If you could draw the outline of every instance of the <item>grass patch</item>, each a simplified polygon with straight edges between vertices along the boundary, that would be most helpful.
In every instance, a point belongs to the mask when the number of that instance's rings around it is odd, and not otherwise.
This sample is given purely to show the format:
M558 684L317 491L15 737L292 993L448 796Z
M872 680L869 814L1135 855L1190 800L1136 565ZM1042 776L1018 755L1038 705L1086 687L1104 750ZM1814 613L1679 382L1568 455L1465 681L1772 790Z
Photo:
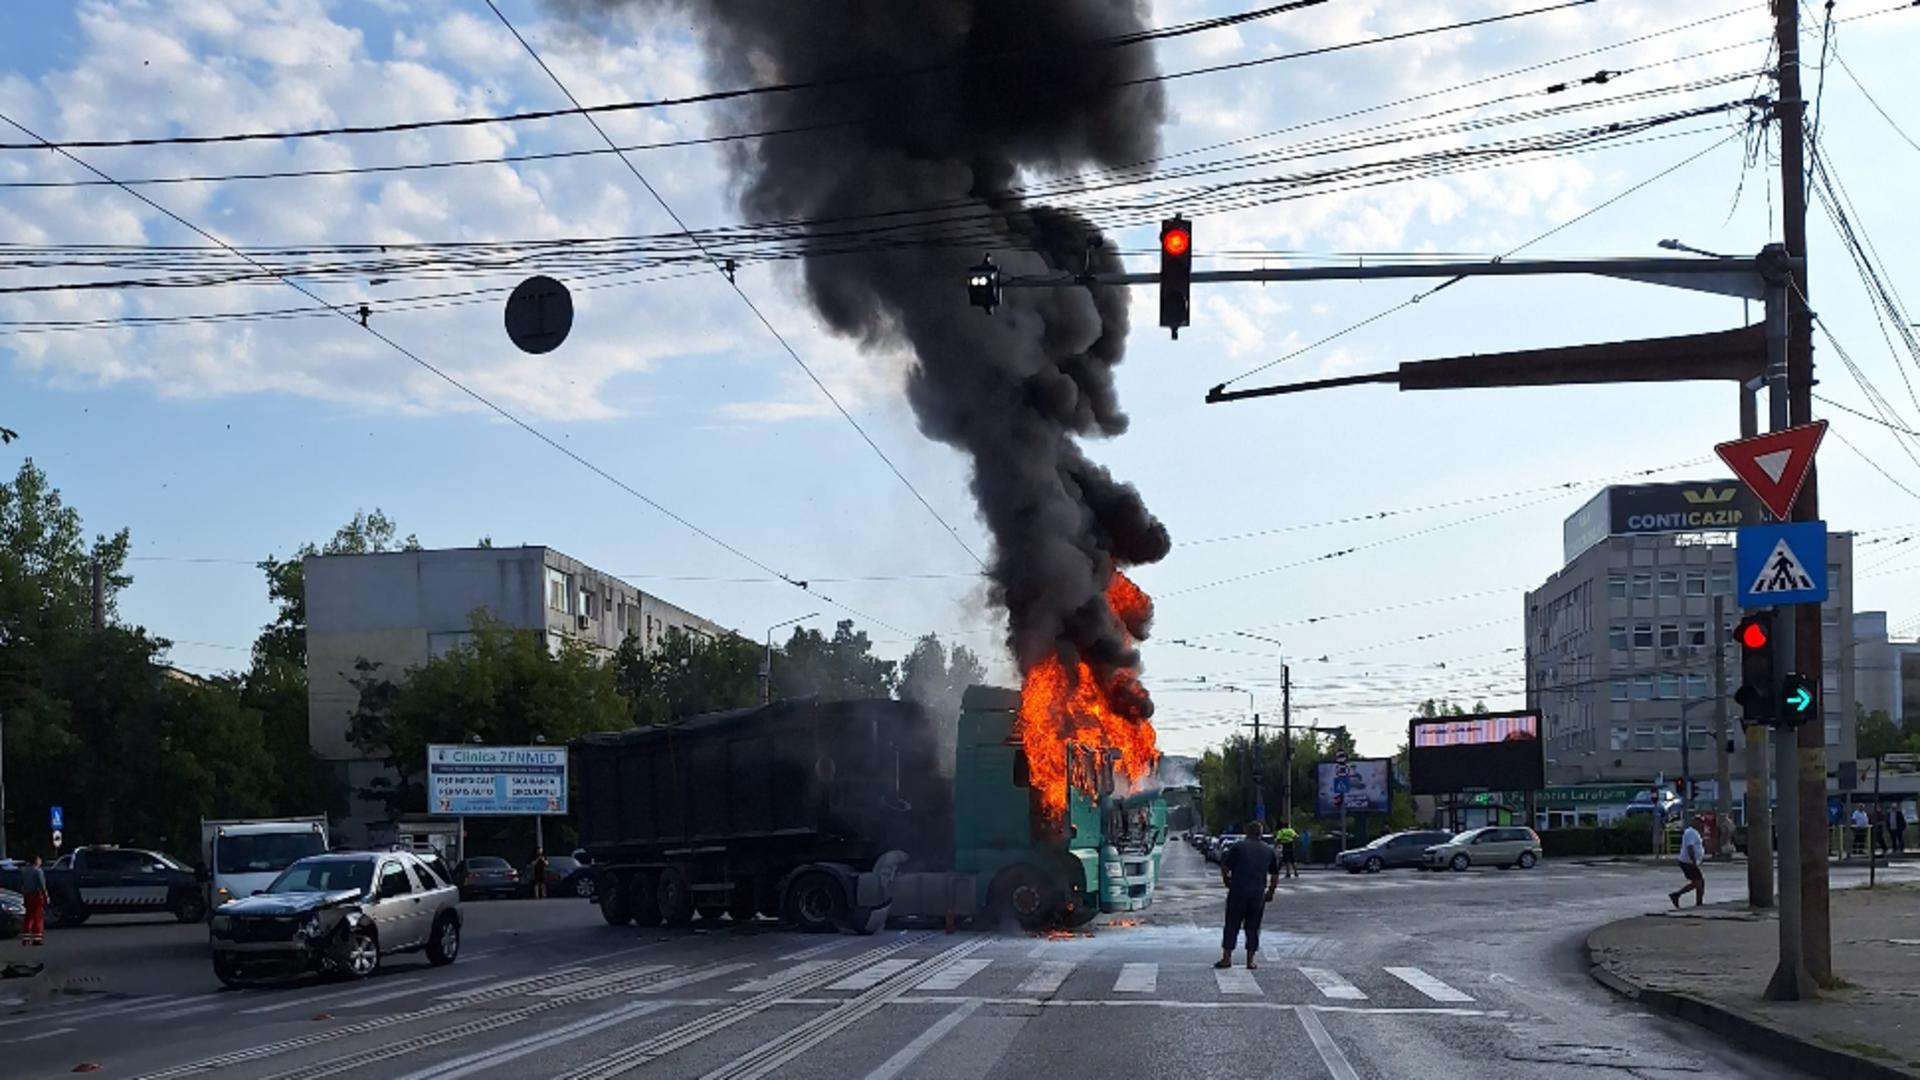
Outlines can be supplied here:
M1839 975L1833 974L1816 977L1816 982L1821 989L1829 991L1852 989L1856 986Z
M1878 1045L1841 1036L1822 1034L1815 1036L1816 1040L1861 1056L1879 1060L1898 1061L1897 1055Z

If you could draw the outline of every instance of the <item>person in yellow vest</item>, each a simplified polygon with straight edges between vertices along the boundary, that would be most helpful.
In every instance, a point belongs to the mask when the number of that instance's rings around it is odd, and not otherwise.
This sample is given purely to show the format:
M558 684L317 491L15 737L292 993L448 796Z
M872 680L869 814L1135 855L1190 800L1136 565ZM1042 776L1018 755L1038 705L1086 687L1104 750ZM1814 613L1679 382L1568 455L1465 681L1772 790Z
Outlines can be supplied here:
M1275 838L1284 876L1288 878L1297 877L1296 853L1298 834L1290 825L1283 824Z

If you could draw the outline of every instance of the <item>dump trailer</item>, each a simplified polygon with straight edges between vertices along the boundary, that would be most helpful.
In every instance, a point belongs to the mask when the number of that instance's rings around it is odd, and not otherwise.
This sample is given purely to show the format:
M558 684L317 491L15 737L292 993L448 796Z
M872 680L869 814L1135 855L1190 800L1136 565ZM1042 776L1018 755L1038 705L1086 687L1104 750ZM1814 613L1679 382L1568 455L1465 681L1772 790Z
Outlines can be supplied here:
M592 860L596 901L609 924L682 925L696 918L776 916L809 931L875 932L892 919L1013 919L1028 927L1084 924L1102 911L1138 910L1150 902L1155 875L1152 831L1127 824L1134 819L1114 790L1112 762L1101 753L1069 744L1066 750L1085 783L1071 789L1065 814L1049 815L1039 792L1029 788L1025 752L1013 732L1020 697L1009 690L975 686L966 692L951 755L943 754L937 721L917 704L887 700L793 701L691 718L656 727L582 737L573 744L582 846Z

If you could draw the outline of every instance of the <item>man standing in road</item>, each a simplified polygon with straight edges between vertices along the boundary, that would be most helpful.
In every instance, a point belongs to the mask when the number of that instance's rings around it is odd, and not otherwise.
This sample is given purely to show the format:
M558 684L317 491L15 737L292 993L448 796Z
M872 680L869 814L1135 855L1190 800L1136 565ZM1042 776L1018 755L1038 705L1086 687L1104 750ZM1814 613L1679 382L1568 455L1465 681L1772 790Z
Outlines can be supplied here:
M1701 815L1696 815L1683 833L1678 858L1680 868L1687 878L1687 885L1668 895L1674 908L1679 908L1681 897L1690 891L1697 893L1694 907L1703 905L1705 886L1702 865L1704 858L1704 844L1698 826L1703 819Z
M1902 854L1905 850L1905 834L1907 823L1902 807L1896 802L1889 815L1889 828L1893 854Z
M1297 878L1296 850L1299 834L1288 824L1283 824L1276 837L1276 845L1279 853L1284 878Z
M1851 814L1850 821L1853 833L1852 849L1855 854L1866 855L1867 851L1869 820L1867 813L1862 807L1856 805Z
M44 946L45 914L49 898L46 878L39 854L34 854L27 865L22 868L21 891L24 899L25 917L21 938L23 944L33 946Z
M1223 884L1228 889L1222 945L1222 957L1214 967L1224 969L1232 967L1232 956L1242 927L1246 936L1246 965L1249 970L1256 969L1260 929L1265 904L1273 899L1281 871L1280 856L1264 841L1264 825L1258 820L1247 823L1245 837L1222 854L1219 862Z
M537 848L529 870L532 898L545 898L547 894L547 876L549 864L543 848Z

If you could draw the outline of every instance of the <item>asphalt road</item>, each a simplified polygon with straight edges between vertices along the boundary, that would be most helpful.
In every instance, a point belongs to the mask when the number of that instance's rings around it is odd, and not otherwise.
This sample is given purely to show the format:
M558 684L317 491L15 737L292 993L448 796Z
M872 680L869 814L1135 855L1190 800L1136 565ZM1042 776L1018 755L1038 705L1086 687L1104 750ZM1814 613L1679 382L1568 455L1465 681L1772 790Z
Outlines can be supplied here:
M862 1078L1245 1077L1587 1080L1597 1075L1761 1079L1798 1075L1725 1047L1704 1032L1625 1007L1588 980L1578 944L1592 925L1663 906L1674 875L1653 867L1546 864L1532 871L1360 875L1307 871L1269 909L1259 971L1215 971L1221 898L1216 871L1179 843L1167 851L1162 895L1149 914L1099 923L1091 935L1050 937L894 930L872 937L798 935L765 926L666 931L607 927L583 900L470 903L463 956L447 969L399 956L368 981L226 991L211 977L202 927L106 919L50 936L47 948L0 947L0 960L31 956L85 993L19 997L20 981L0 981L0 1076L62 1076L87 1063L108 1077L485 1077ZM1709 871L1710 889L1738 890L1737 870Z

